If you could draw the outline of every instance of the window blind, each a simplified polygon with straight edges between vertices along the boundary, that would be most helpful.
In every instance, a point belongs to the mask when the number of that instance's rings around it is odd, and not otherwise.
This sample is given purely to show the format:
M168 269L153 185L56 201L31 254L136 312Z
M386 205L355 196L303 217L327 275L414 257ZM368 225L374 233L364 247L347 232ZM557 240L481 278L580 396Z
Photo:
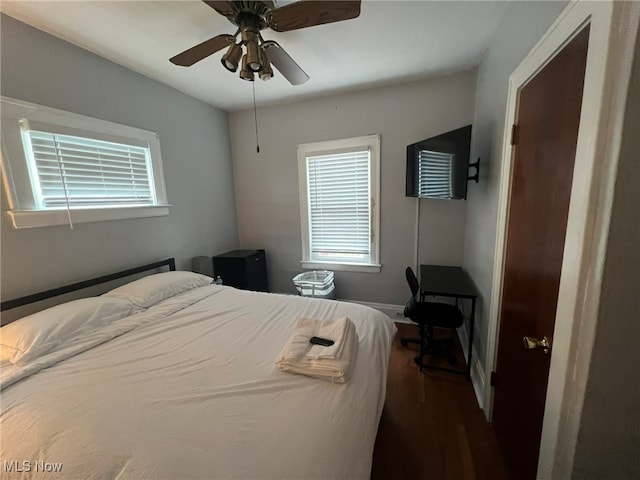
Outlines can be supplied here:
M322 257L341 257L354 260L368 258L371 246L370 163L370 155L368 150L307 157L307 174L310 244L312 255Z
M150 161L148 148L109 142L73 136L30 130L25 133L37 175L38 195L42 208L151 205L155 204L155 195L149 165Z
M449 198L452 196L451 185L451 170L453 155L451 154L426 150L419 150L419 197L438 197Z

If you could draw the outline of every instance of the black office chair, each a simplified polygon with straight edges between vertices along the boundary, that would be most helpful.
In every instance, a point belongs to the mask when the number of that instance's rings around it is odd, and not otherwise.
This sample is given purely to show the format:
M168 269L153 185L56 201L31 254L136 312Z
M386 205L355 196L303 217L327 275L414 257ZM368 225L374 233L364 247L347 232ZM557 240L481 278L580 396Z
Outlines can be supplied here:
M420 345L420 351L418 356L414 358L415 363L419 366L421 371L425 368L431 368L423 363L423 357L428 353L436 353L444 349L439 347L447 346L446 353L450 364L455 365L456 359L452 348L454 339L433 339L433 331L434 327L456 330L463 324L463 315L457 307L449 304L432 302L424 302L419 300L419 283L411 267L407 267L405 273L412 294L404 309L404 316L419 324L420 338L401 338L401 345L406 346L410 343L416 343Z

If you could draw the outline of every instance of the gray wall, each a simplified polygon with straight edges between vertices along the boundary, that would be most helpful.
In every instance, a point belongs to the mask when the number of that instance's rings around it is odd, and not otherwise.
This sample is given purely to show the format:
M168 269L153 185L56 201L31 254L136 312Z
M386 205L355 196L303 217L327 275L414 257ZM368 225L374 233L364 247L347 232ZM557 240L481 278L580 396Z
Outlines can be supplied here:
M405 175L406 145L443 132L471 123L473 112L475 70L439 78L284 105L267 107L258 109L260 154L256 154L253 110L230 113L231 135L240 243L245 248L265 248L267 253L270 288L278 292L294 292L292 277L301 271L301 234L298 185L297 144L353 137L374 133L381 134L381 273L335 272L337 298L399 305L404 304L410 293L404 277L404 268L415 263L416 199L405 197ZM421 200L421 232L420 261L446 265L461 265L463 257L464 231L467 201Z
M464 266L472 277L481 294L481 298L476 313L474 351L484 370L486 362L486 349L488 332L490 299L491 295L497 221L497 209L504 123L505 118L509 76L550 26L567 4L563 1L553 2L511 2L492 40L485 56L478 69L476 91L472 158L482 157L480 183L469 185L464 254Z
M168 216L162 217L79 224L72 230L65 226L14 230L4 214L1 221L1 264L2 298L6 299L62 284L172 256L176 257L179 268L188 269L194 255L212 255L237 246L237 230L227 114L164 85L133 72L6 16L1 15L1 93L6 96L157 132L160 138L168 200L173 205ZM3 191L2 210L7 210L6 195Z
M629 89L608 241L595 342L593 347L574 462L573 479L627 479L640 477L640 377L637 370L640 363L640 332L637 300L640 283L640 215L637 210L640 203L640 138L637 133L640 120L640 36L637 38L634 68Z

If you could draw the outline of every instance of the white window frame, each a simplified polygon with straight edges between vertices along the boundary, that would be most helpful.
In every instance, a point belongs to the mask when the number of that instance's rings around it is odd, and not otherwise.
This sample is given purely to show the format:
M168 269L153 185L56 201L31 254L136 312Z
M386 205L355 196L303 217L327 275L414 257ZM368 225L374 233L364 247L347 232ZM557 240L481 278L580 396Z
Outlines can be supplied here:
M303 144L299 145L297 149L302 241L302 267L312 269L316 268L342 271L380 273L381 267L379 262L380 242L380 200L380 135L368 135L359 137L344 139ZM368 149L370 153L370 184L371 226L371 242L370 257L368 263L328 260L330 261L321 261L312 258L310 244L310 229L307 176L307 158L316 155L353 151L356 148Z
M9 209L6 213L16 229L70 224L168 215L170 205L167 200L158 134L153 132L52 108L6 97L1 96L2 140L1 164L4 187L7 193ZM40 208L32 184L29 162L22 139L22 126L26 121L32 129L125 144L134 145L149 148L151 160L151 176L156 201L154 205L134 206L111 206L56 208Z

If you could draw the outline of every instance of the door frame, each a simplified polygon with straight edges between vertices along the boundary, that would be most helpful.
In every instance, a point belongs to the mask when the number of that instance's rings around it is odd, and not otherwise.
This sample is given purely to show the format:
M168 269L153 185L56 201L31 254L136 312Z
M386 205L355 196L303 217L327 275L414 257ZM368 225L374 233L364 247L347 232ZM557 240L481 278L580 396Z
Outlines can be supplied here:
M511 144L511 127L517 119L519 92L585 25L591 25L575 163L553 339L552 353L538 466L538 478L570 478L596 327L601 283L625 106L640 15L640 2L595 2L579 0L571 2L527 56L510 76L499 179L496 238L493 272L485 378L489 378L496 365L508 216L514 150ZM484 396L485 414L491 419L493 404L493 387L486 387Z

